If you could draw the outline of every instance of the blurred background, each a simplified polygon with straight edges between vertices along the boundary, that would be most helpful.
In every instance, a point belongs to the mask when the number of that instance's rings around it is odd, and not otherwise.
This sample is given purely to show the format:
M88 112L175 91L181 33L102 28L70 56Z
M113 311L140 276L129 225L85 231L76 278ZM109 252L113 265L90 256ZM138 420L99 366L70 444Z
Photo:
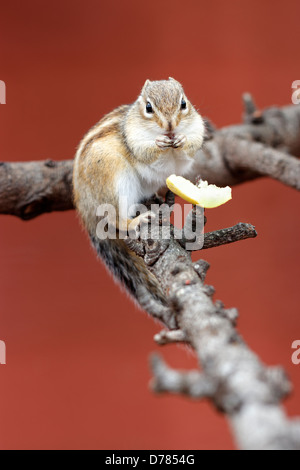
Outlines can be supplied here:
M260 107L291 104L291 83L299 78L299 1L274 2L270 0L152 1L49 0L4 1L0 3L0 77L7 85L7 104L0 107L0 160L10 161L72 158L83 134L106 113L118 105L134 101L146 79L162 79L172 76L182 83L189 98L203 115L209 117L218 127L240 122L242 113L241 94L250 91ZM151 352L159 350L172 367L189 368L198 366L193 354L183 347L169 346L161 349L153 343L153 336L161 328L134 306L97 261L74 211L44 215L28 223L9 216L0 216L0 339L5 341L7 349L7 366L0 366L0 449L231 449L235 447L226 419L207 402L193 402L181 397L153 395L149 388L150 374L148 359ZM215 299L222 299L227 307L238 307L240 314L238 327L245 340L267 365L283 364L294 384L294 394L285 402L289 415L300 414L300 367L291 363L291 343L300 337L299 295L300 253L299 194L277 182L262 179L233 188L232 202L208 213L207 231L227 227L241 221L254 224L259 234L257 238L197 254L212 264L206 281L216 287Z

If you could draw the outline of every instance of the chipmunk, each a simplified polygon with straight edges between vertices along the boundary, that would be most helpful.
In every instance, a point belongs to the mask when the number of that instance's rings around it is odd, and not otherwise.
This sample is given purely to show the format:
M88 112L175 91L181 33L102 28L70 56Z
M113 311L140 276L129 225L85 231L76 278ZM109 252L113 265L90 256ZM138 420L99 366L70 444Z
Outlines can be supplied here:
M146 81L138 98L133 104L120 106L102 118L87 134L81 142L75 157L73 179L75 205L96 251L117 280L121 282L142 308L161 320L165 320L168 313L168 303L156 279L146 267L142 259L129 249L123 238L100 240L96 235L97 219L96 212L99 204L112 204L115 208L117 229L135 223L137 227L145 218L143 214L133 219L127 208L119 204L122 198L126 198L128 207L146 200L165 186L166 178L172 174L185 176L191 172L197 151L201 148L205 131L203 119L187 98L181 84L173 78L159 81Z

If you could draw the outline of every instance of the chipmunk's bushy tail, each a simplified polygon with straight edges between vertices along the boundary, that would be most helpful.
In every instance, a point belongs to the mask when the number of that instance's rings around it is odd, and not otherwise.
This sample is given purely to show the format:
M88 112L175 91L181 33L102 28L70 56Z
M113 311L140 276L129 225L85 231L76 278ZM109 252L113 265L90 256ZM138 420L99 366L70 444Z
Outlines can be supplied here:
M142 259L129 249L123 239L111 239L101 240L95 237L90 237L92 244L96 250L98 255L104 262L106 266L115 279L121 283L129 294L136 300L141 307L152 315L173 328L176 327L174 319L168 306L167 300L157 280L151 272L146 267Z

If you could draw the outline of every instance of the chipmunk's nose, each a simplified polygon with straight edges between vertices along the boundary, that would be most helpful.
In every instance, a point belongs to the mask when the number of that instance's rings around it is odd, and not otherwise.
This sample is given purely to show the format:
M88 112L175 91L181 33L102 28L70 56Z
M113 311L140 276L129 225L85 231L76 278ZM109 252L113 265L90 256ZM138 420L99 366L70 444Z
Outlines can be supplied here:
M165 130L166 134L173 134L176 127L176 121L171 114L165 116L161 123L161 127Z
M168 125L168 129L167 127L168 132L173 132L176 126L176 124L175 120L171 119L173 120L169 120L167 124Z
M169 120L165 122L165 126L164 126L166 131L166 135L169 136L170 139L173 139L174 137L174 130L176 126L175 122L173 120Z

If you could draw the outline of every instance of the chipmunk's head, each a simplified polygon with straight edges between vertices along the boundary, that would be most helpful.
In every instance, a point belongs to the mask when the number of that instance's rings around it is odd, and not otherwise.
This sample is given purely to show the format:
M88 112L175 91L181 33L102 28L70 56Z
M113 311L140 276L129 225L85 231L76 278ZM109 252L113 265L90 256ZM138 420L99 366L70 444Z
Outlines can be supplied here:
M188 99L181 84L172 77L167 80L155 81L147 80L144 85L138 98L129 109L124 122L124 134L126 138L127 145L136 158L143 159L145 154L149 156L149 152L154 152L158 147L163 155L169 155L163 151L171 149L173 155L182 155L181 149L185 149L185 154L192 158L197 150L201 148L203 141L205 131L203 119Z
M150 123L156 124L163 132L171 137L175 134L177 129L181 122L185 120L188 121L192 114L196 112L192 105L187 98L181 83L170 77L168 80L154 81L147 80L144 85L138 100L139 110L142 117Z

